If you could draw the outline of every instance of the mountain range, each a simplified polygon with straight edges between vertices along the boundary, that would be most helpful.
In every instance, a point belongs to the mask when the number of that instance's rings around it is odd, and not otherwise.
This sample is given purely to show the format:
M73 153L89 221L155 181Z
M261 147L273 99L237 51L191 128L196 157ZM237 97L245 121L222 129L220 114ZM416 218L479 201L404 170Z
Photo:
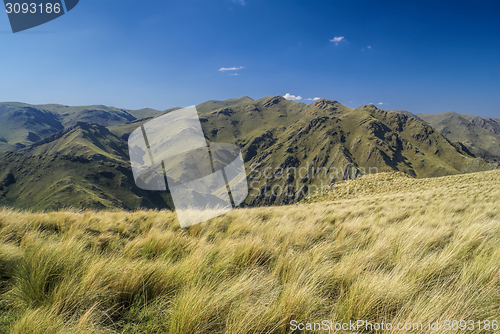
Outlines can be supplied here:
M108 126L130 122L140 118L156 115L159 111L151 109L133 110L128 110L102 106L94 106L72 107L54 104L46 105L31 105L23 103L10 102L12 103L0 103L0 116L3 121L0 124L0 151L8 151L23 148L80 121L99 124L103 126Z
M496 161L500 161L500 118L494 118L474 116L456 113L451 111L439 114L418 114L418 116L450 140L462 142L471 152L478 156L488 160Z
M294 203L321 187L333 185L343 180L357 178L364 174L398 171L418 178L439 176L496 169L500 158L500 120L452 113L436 115L414 114L404 111L390 111L379 109L372 104L350 109L336 101L321 99L309 105L275 96L256 100L246 97L222 101L208 101L196 106L207 141L234 143L241 148L249 179L250 195L244 205L265 205ZM0 116L4 121L0 126L0 155L0 205L23 209L52 210L67 207L101 209L173 208L172 201L168 193L145 191L135 186L128 157L127 139L129 134L143 123L177 108L160 111L151 109L131 110L100 106L71 107L60 105L32 105L21 103L0 103Z

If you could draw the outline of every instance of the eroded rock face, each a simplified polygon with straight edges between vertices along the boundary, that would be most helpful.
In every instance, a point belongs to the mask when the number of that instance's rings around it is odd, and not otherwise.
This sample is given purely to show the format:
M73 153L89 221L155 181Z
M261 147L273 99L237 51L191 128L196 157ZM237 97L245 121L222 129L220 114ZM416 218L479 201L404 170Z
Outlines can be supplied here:
M490 118L476 117L471 120L470 124L474 126L478 126L483 128L489 131L494 134L499 134L500 132L500 123L496 120Z
M265 145L269 146L273 144L277 141L276 140L273 136L272 131L268 131L259 136L254 138L251 143L247 146L246 151L244 154L244 159L245 161L249 161L258 154L257 153L257 152L260 147L265 144Z
M470 122L474 125L480 126L483 127L485 126L486 122L482 117L476 117Z
M325 109L332 110L336 110L339 103L340 102L325 99L321 99L319 100L313 104L316 107L320 109L327 110Z
M285 100L283 97L278 95L273 97L264 104L264 107L269 107L273 105L277 104L282 101Z
M300 160L299 160L295 157L290 155L286 157L284 161L280 166L280 168L284 169L287 168L298 167L300 164Z
M7 187L16 182L16 180L13 174L9 172L6 175L0 183L0 190L4 188L5 187Z
M236 112L232 109L228 107L212 112L213 115L219 116L223 115L224 116L229 116L235 113Z

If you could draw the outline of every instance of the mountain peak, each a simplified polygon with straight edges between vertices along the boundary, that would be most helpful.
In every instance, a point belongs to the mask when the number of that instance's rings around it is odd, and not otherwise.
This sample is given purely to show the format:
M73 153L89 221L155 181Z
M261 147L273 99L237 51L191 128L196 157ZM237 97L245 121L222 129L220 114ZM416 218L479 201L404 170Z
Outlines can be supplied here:
M323 98L319 100L318 100L311 105L320 109L336 108L336 107L341 104L337 101Z
M360 108L364 108L369 109L379 110L379 108L378 108L372 103L368 104L367 104L360 107Z
M459 116L459 114L453 111L448 111L441 114L448 117L452 117Z
M286 100L283 96L279 95L274 96L269 98L265 98L267 99L264 103L264 107L269 107L271 106L279 103Z

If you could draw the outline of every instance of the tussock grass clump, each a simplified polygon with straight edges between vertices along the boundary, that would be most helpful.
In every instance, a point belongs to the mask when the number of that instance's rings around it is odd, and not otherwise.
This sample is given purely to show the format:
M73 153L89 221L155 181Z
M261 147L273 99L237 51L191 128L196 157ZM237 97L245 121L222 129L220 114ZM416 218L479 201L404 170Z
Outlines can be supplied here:
M314 203L277 207L238 209L204 223L181 230L173 213L165 211L112 212L70 211L41 213L0 210L0 290L0 332L23 333L289 333L291 320L302 322L365 320L370 322L421 323L449 320L500 320L500 205L499 172L482 173L423 180L394 176L382 179L398 187L382 185L361 196L333 201L329 198L314 198ZM361 179L366 184L373 184L374 180Z

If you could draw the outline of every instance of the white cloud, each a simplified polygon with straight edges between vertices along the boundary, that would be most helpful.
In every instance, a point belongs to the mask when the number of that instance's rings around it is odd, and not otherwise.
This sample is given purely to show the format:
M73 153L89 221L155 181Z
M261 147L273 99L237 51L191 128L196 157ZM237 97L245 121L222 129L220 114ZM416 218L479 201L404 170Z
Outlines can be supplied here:
M283 97L288 100L301 100L302 98L301 96L297 96L287 93L283 96Z
M371 49L371 46L367 46L368 49Z
M233 2L237 3L243 6L245 6L245 1L243 0L233 0Z
M233 76L238 76L238 73L231 73L228 75Z
M320 99L319 97L316 97L312 98L308 98L304 100L312 101L316 101Z
M380 102L376 104L380 105L383 105L385 103L382 102Z
M333 42L340 42L346 38L343 36L339 36L341 37L335 37L329 41Z
M228 71L234 71L239 70L244 68L241 66L237 67L233 67L225 68L224 67L219 69L219 71L223 71L221 72Z
M336 37L332 38L334 39L330 39L330 42L334 42L336 46L337 45L339 44L337 43L344 41L345 39L345 37L343 36L340 36Z

